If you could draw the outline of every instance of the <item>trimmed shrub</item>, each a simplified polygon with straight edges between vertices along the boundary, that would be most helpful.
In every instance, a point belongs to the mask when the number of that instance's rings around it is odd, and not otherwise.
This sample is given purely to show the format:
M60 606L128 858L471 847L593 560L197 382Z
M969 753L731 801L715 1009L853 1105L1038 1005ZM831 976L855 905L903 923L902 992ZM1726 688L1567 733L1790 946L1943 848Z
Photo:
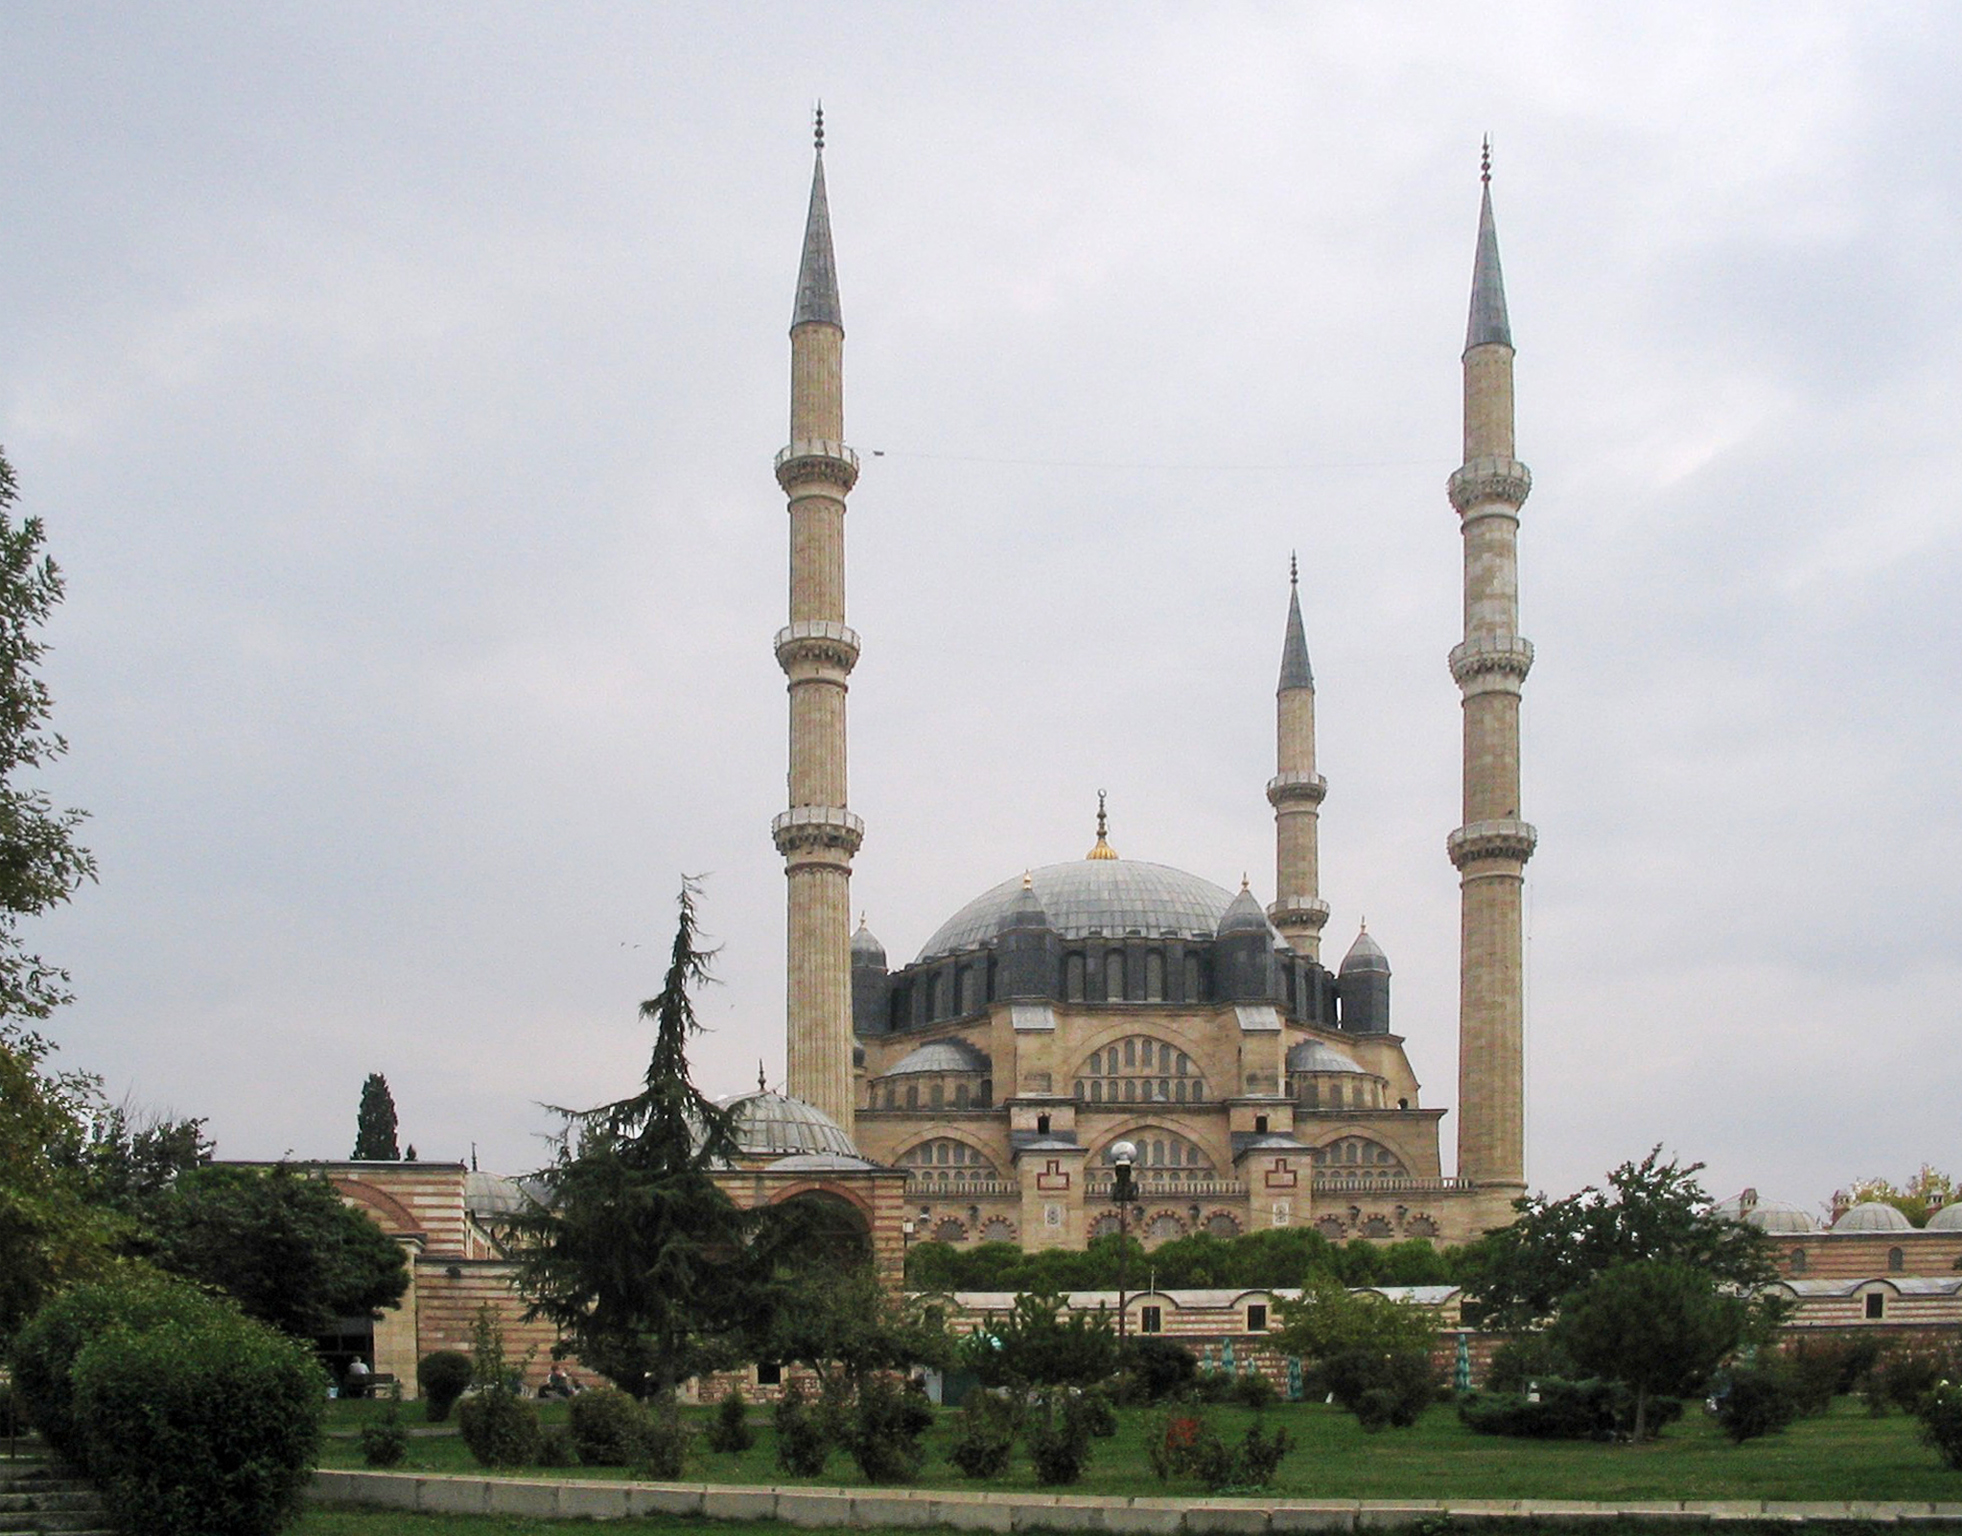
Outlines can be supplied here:
M947 1452L948 1460L965 1476L979 1480L1000 1477L1012 1462L1013 1449L1020 1427L1021 1407L1010 1394L989 1389L978 1389L969 1393L955 1419L954 1433Z
M1247 1371L1240 1376L1235 1385L1233 1397L1241 1406L1260 1412L1275 1405L1279 1400L1279 1393L1267 1376L1258 1371Z
M479 1465L492 1468L507 1468L535 1464L538 1452L540 1429L536 1408L530 1403L502 1390L481 1391L462 1400L455 1412L461 1437Z
M1800 1416L1814 1416L1828 1412L1833 1397L1853 1392L1880 1358L1882 1341L1871 1334L1852 1339L1799 1339L1788 1346L1776 1358L1788 1370Z
M1578 1375L1574 1365L1546 1332L1517 1334L1495 1349L1485 1376L1483 1389L1489 1393L1525 1394L1538 1382L1549 1379L1570 1380Z
M456 1350L438 1350L423 1357L417 1366L417 1379L427 1421L435 1424L446 1421L457 1401L472 1382L474 1366L468 1355Z
M1168 1416L1148 1445L1148 1461L1161 1481L1189 1477L1199 1480L1212 1492L1257 1490L1270 1484L1282 1458L1294 1445L1285 1429L1268 1430L1259 1421L1250 1426L1238 1444L1230 1446L1204 1417L1175 1414Z
M1414 1350L1399 1350L1386 1355L1366 1350L1345 1350L1319 1363L1320 1379L1338 1403L1356 1415L1366 1430L1412 1427L1438 1399L1438 1375L1430 1355Z
M566 1425L550 1425L541 1430L537 1453L537 1466L551 1468L569 1468L579 1464L576 1446Z
M797 1476L814 1477L822 1474L830 1453L832 1443L822 1418L811 1406L800 1383L792 1381L781 1394L773 1411L773 1420L777 1438L778 1467Z
M1717 1421L1734 1444L1784 1430L1801 1413L1797 1373L1782 1363L1772 1367L1732 1370L1727 1387L1715 1398Z
M1188 1386L1187 1394L1194 1402L1206 1405L1220 1405L1233 1401L1237 1379L1232 1373L1210 1368L1199 1370Z
M320 1445L327 1379L308 1346L226 1309L216 1309L192 1324L172 1322L141 1332L115 1327L82 1349L73 1368L74 1415L85 1431L87 1472L117 1526L151 1536L269 1536L295 1517Z
M1173 1412L1163 1419L1148 1442L1147 1458L1153 1472L1162 1481L1196 1474L1202 1445L1208 1437L1217 1438L1205 1420L1194 1414Z
M1030 1406L1024 1421L1024 1440L1029 1451L1037 1482L1048 1487L1078 1482L1090 1456L1092 1436L1080 1396L1053 1391L1040 1395Z
M672 1480L681 1476L691 1452L694 1432L683 1419L673 1398L663 1397L648 1404L644 1414L642 1434L635 1463L636 1470L646 1476L659 1480Z
M1281 1461L1293 1447L1293 1441L1285 1429L1266 1431L1258 1421L1249 1427L1236 1452L1234 1487L1265 1488L1271 1483Z
M1111 1395L1099 1386L1082 1390L1080 1397L1081 1408L1089 1433L1095 1438L1114 1438L1118 1429L1118 1421Z
M1154 1337L1136 1339L1129 1342L1124 1352L1123 1361L1124 1370L1136 1377L1146 1399L1151 1402L1159 1402L1179 1392L1192 1382L1198 1370L1197 1358L1190 1350L1169 1340Z
M187 1283L133 1266L109 1280L73 1287L50 1300L18 1331L12 1352L13 1384L26 1417L37 1427L58 1459L85 1470L87 1450L85 1428L75 1416L72 1375L77 1359L89 1343L118 1328L139 1332L170 1323L192 1326L227 1315L229 1309Z
M1922 1345L1898 1348L1883 1355L1872 1369L1864 1392L1871 1410L1880 1414L1890 1407L1912 1414L1917 1412L1921 1403L1951 1372L1953 1365L1950 1351L1939 1346Z
M409 1436L399 1417L399 1412L392 1404L389 1411L379 1419L363 1425L358 1436L365 1465L372 1468L387 1468L399 1465L406 1457Z
M756 1436L747 1419L747 1404L739 1387L732 1385L718 1406L717 1413L706 1431L707 1444L712 1451L731 1454L746 1451L753 1446Z
M1634 1397L1626 1388L1596 1379L1575 1382L1552 1379L1538 1382L1538 1402L1522 1394L1472 1392L1459 1401L1459 1418L1472 1432L1538 1439L1586 1439L1609 1441L1633 1431ZM1654 1432L1682 1417L1683 1402L1672 1398L1651 1398L1648 1405L1648 1427Z
M1962 1471L1962 1385L1943 1380L1916 1405L1915 1414L1920 1421L1922 1441L1937 1451L1948 1468Z
M648 1411L641 1403L626 1393L611 1387L585 1392L570 1399L566 1421L580 1462L588 1466L628 1466L634 1462L648 1429Z
M896 1388L889 1378L877 1375L860 1383L846 1445L865 1480L874 1484L906 1482L916 1476L925 1455L919 1439L932 1424L932 1409L922 1393Z

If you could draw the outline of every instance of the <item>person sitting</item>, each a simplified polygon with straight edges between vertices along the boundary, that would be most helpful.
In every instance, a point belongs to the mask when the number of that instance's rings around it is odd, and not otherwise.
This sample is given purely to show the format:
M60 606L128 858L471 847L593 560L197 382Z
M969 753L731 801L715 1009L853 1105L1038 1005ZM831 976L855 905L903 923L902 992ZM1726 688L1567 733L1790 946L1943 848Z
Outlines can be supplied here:
M541 1398L570 1398L576 1390L571 1380L561 1365L554 1363L545 1382L538 1393Z
M356 1355L348 1366L345 1375L343 1392L347 1398L356 1399L367 1397L372 1373L364 1358Z

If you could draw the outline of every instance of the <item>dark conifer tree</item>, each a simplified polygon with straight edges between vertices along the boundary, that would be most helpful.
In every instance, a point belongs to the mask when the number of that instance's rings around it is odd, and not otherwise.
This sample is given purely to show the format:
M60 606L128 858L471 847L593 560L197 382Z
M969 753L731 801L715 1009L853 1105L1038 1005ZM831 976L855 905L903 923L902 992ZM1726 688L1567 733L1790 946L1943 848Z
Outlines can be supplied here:
M401 1161L397 1138L397 1113L384 1074L371 1072L364 1083L358 1111L357 1138L352 1154L353 1160L374 1161Z

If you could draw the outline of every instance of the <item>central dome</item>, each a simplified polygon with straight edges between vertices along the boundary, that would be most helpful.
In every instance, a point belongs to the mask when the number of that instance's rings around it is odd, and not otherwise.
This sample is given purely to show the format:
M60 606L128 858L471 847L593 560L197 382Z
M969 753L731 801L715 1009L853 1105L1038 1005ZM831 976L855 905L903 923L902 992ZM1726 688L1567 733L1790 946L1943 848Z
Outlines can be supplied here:
M1089 858L1031 870L1027 879L1053 930L1066 939L1084 938L1094 932L1110 937L1175 935L1187 939L1210 939L1234 897L1227 890L1190 873L1154 863L1114 858ZM953 915L931 937L918 955L919 962L977 947L996 936L1023 892L1025 877L1017 875L980 895Z

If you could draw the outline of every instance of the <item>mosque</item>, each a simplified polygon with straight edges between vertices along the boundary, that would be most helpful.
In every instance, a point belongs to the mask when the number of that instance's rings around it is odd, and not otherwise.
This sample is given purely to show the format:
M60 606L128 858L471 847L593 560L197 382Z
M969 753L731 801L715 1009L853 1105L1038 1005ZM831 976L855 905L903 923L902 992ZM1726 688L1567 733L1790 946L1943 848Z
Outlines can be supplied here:
M1323 964L1318 824L1327 784L1316 768L1315 685L1297 591L1291 586L1279 651L1276 770L1264 787L1276 828L1274 899L1119 854L1100 797L1095 840L1084 857L1014 870L943 922L912 961L895 966L865 923L851 930L850 876L864 828L846 798L846 697L861 642L844 613L846 505L860 467L843 434L843 318L825 185L822 118L791 328L791 439L774 460L789 512L789 615L774 644L789 685L789 804L772 826L788 874L787 1089L734 1099L748 1167L799 1172L799 1193L831 1193L873 1223L873 1186L912 1234L946 1242L1078 1247L1127 1219L1146 1242L1306 1224L1332 1238L1464 1240L1506 1220L1523 1189L1521 884L1537 835L1519 816L1519 703L1533 651L1517 630L1516 534L1531 476L1513 456L1512 347L1486 161L1463 364L1465 461L1446 486L1464 539L1464 638L1447 659L1463 694L1463 824L1442 839L1463 893L1456 1172L1442 1171L1439 1109L1425 1104L1402 1036L1392 1030L1390 963L1375 937L1359 931L1334 970ZM1113 1151L1135 1146L1136 1206L1113 1205Z

